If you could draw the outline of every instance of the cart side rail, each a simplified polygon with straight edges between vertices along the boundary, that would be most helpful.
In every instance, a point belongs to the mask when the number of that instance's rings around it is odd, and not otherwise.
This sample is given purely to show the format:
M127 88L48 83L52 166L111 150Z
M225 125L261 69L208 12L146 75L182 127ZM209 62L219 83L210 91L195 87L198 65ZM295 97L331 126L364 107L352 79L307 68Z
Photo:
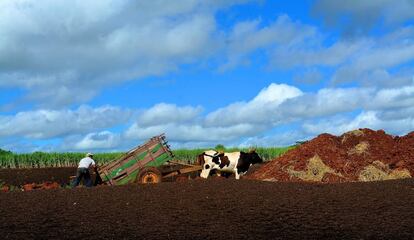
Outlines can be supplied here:
M113 161L103 165L98 168L99 173L103 181L112 185L124 184L135 180L136 175L138 174L139 170L146 166L152 166L157 167L174 158L174 156L168 145L164 134L153 137L145 143L132 149L117 159Z

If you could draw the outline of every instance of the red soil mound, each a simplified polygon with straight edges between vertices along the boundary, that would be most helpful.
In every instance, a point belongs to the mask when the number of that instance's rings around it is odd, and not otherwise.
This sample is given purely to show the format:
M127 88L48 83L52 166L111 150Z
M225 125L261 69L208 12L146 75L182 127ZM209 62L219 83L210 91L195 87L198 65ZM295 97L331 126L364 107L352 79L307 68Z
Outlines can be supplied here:
M309 181L334 182L382 180L389 179L402 178L414 176L414 131L402 137L388 135L383 130L375 131L368 129L361 129L349 132L339 136L335 136L325 133L289 151L282 156L265 164L249 176L249 178L256 179L274 181Z

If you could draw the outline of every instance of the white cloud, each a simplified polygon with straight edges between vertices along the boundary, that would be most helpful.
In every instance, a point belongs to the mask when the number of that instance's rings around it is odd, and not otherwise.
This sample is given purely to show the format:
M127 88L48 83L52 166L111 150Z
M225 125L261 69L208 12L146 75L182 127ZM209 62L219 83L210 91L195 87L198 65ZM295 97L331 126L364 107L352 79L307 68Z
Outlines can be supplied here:
M309 134L305 134L304 132L297 130L291 130L282 133L278 133L267 136L256 136L247 138L241 141L242 142L238 145L241 147L250 147L254 146L267 147L277 147L290 146L294 144L298 141L303 141L309 139Z
M324 127L329 130L334 130L338 133L361 127L385 128L394 131L399 123L383 120L376 120L371 113L384 113L390 109L406 109L414 104L414 87L410 86L398 88L381 89L369 88L332 88L322 89L314 93L301 91L295 87L283 84L271 84L260 92L251 101L234 103L225 107L209 113L203 118L200 113L188 107L181 108L173 105L166 105L171 112L181 113L165 122L147 121L141 125L138 120L125 133L125 139L137 139L144 140L152 136L165 132L171 141L183 144L191 142L197 145L202 145L209 142L211 143L224 142L235 145L245 145L264 144L268 146L273 144L284 145L294 144L298 140L303 140L313 136L323 131ZM303 121L312 123L305 124L302 130L273 135L266 134L266 132L283 125ZM359 110L365 111L371 114L362 115L350 123L348 118L338 118L334 116L355 112ZM401 129L409 129L410 125L406 123L401 125ZM147 112L155 112L160 106L155 106ZM319 122L321 118L326 118L329 120ZM406 110L400 110L404 113L410 113ZM181 121L180 114L184 116ZM313 124L314 120L318 124Z
M238 137L252 134L263 129L262 127L247 123L242 123L231 126L223 127L215 125L216 126L206 126L204 123L204 117L201 115L202 111L202 107L197 107L185 106L181 107L171 104L161 103L163 104L158 104L149 109L142 112L134 123L127 129L123 135L124 138L129 140L133 139L144 140L156 135L163 133L166 133L169 139L176 142L184 142L193 141L197 142L226 141L237 139ZM264 101L260 99L256 101Z
M38 139L46 141L53 139L63 139L62 143L46 144L38 148L22 143L25 149L55 149L75 151L114 149L126 149L153 136L165 133L170 141L177 146L213 146L219 143L234 146L261 145L265 146L276 145L289 145L324 132L337 134L357 128L366 127L385 130L395 134L405 133L414 128L414 86L384 89L368 88L327 88L312 92L304 92L293 86L274 83L263 89L250 101L235 103L204 115L201 107L183 106L163 103L157 104L148 109L138 111L109 106L93 108L85 105L75 110L41 110L18 113L14 115L5 115L0 117L0 135L4 139L0 146L17 147L9 142L14 141L15 137L23 136L27 139ZM299 125L286 132L275 131L280 127L286 130L285 124ZM357 117L352 117L356 112L362 112Z
M414 60L414 26L407 26L386 34L380 37L366 37L355 39L348 39L335 41L329 45L323 44L328 38L320 33L316 33L308 39L292 44L283 45L269 50L269 62L270 66L277 69L290 70L312 69L313 71L323 68L331 68L333 73L328 76L333 85L355 82L359 83L363 86L380 86L384 87L399 86L410 84L413 73L412 68L409 67Z
M159 125L171 123L190 123L195 121L200 115L202 111L202 107L193 107L189 106L179 107L173 104L160 103L145 111L141 113L138 117L137 122L141 127Z
M401 85L410 83L410 76L412 76L412 72L402 72L397 71L394 75L390 75L388 70L398 66L410 63L414 60L414 41L411 40L414 34L411 36L404 36L404 38L398 39L393 39L390 43L387 35L383 38L388 40L378 41L379 43L368 45L357 54L343 63L335 72L332 77L332 82L336 84L339 83L344 83L357 81L362 83L365 85L388 85L388 86L397 84Z
M270 62L271 66L283 69L289 69L297 67L305 67L322 66L333 67L344 63L357 54L367 46L368 42L364 40L355 42L343 41L339 41L329 46L325 47L322 43L323 38L315 36L311 41L304 41L292 46L282 46L274 50L271 55Z
M112 149L118 147L121 143L121 139L119 134L115 134L111 132L107 131L101 131L103 132L91 133L87 134L86 136L79 140L71 144L69 144L65 143L66 147L76 150L80 150L84 151L86 150L107 149Z
M261 49L268 51L268 50L279 46L286 47L300 43L315 37L316 28L293 21L286 15L281 15L273 22L268 25L262 27L259 19L250 21L246 21L237 23L229 34L226 41L227 43L228 58L226 63L220 67L220 70L224 71L235 67L245 61L249 54Z
M377 25L384 23L387 26L392 26L403 23L414 18L414 2L410 0L374 0L354 1L328 0L318 0L314 7L314 13L324 19L326 24L331 27L337 27L342 28L345 34L348 35L364 34L368 32Z
M385 129L388 133L397 135L401 135L406 134L414 129L414 115L409 115L401 118L395 119L382 119L381 116L383 113L379 111L364 111L351 120L349 117L339 117L327 118L317 122L307 123L303 124L303 128L306 133L315 135L320 133L327 132L333 134L339 135L345 132L360 128Z
M303 94L302 91L295 87L284 84L275 84L273 83L261 91L255 98L248 102L243 102L235 103L223 108L217 110L207 115L206 120L206 124L210 126L230 126L234 124L242 123L263 124L268 124L272 122L268 120L272 118L271 114L277 114L277 107L284 102L288 100L299 96Z
M382 89L378 91L372 99L366 106L371 109L388 109L404 107L409 107L414 105L414 85L410 85L412 86L407 86L399 88L394 88Z
M308 84L310 85L318 83L322 81L323 79L323 75L321 72L314 68L315 69L310 69L302 73L296 74L293 79L294 79L295 82L300 83Z
M28 138L42 139L66 136L67 135L87 133L94 130L105 129L127 122L132 115L132 111L111 106L105 106L94 108L87 106L81 106L75 110L40 110L20 112L13 116L9 115L4 116L0 116L0 137L21 136Z
M35 101L44 107L59 107L74 103L83 103L95 96L103 88L125 81L152 75L158 75L178 69L181 64L199 62L214 53L219 43L214 14L218 9L244 1L201 1L187 0L176 2L162 0L152 1L116 1L112 0L84 1L77 0L69 2L60 0L55 1L5 0L0 2L0 88L21 88L28 91L27 100Z
M221 32L215 20L215 14L218 10L245 1L200 1L188 0L176 2L162 0L152 1L116 1L110 0L85 2L78 0L69 3L61 0L36 2L28 0L15 1L5 0L0 2L0 88L20 88L26 90L25 101L34 102L43 108L56 108L76 103L85 103L99 93L103 88L126 81L153 75L159 75L178 70L183 63L200 63L218 56L219 50L225 52L225 63L219 69L227 70L248 62L251 56L257 51L264 51L271 67L288 70L298 68L313 69L315 74L322 67L335 68L331 79L334 84L357 81L366 86L380 85L390 87L393 83L399 86L406 85L414 72L391 69L411 62L414 58L413 29L410 25L396 30L382 37L369 37L331 41L331 36L324 34L317 27L296 21L285 15L280 15L274 22L266 23L259 18L255 20L236 22L229 32ZM347 12L365 15L366 10L379 9L386 19L409 19L410 15L408 10L414 4L401 0L391 9L399 9L405 5L403 13L398 15L394 10L383 10L393 2L382 0L376 2L364 1L360 3L333 4L329 1L319 1L317 8L322 11ZM317 74L309 75L310 71L302 77L310 80L318 78Z
M171 141L180 142L187 142L191 141L198 142L203 142L226 141L236 140L241 137L246 136L250 136L264 130L263 126L261 126L245 123L237 124L225 127L208 127L201 124L173 124L175 123L142 127L135 123L125 132L125 139L135 139L144 140L156 135L163 133L165 133Z
M280 113L276 117L281 120L286 118L288 121L297 120L301 120L310 118L327 116L342 112L348 112L360 108L366 107L366 104L370 103L375 92L375 89L365 88L325 88L311 94L311 92L290 100L280 106L276 111Z

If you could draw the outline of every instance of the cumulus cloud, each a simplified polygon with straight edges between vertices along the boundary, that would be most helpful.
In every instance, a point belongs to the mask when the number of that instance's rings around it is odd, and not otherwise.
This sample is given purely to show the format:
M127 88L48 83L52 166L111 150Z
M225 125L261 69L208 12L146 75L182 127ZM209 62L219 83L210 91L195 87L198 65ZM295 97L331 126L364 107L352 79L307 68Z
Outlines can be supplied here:
M234 103L226 107L222 108L210 113L206 117L206 124L212 126L228 126L239 123L265 124L269 124L273 114L277 114L277 107L284 102L288 100L299 96L303 94L301 90L295 87L284 84L277 84L273 83L262 90L255 98L248 102L242 102Z
M414 60L414 41L412 41L413 34L411 37L406 36L397 40L396 38L391 42L385 42L378 44L373 44L362 50L352 58L345 62L336 70L332 77L332 81L334 84L341 83L353 82L355 81L360 82L364 85L385 85L406 84L410 83L410 76L412 76L412 72L398 72L392 75L388 71L398 66L410 63ZM394 75L397 79L399 81L393 81Z
M296 129L294 130L287 131L280 133L278 133L266 136L259 136L249 137L241 141L241 143L237 146L242 147L250 147L254 146L267 147L277 147L290 146L294 144L298 141L303 141L308 139L310 135L305 133L306 132L301 131L301 129Z
M409 115L401 118L395 119L385 119L381 118L385 112L379 111L364 111L352 119L348 117L337 117L327 118L316 122L308 123L303 124L303 129L309 134L317 135L323 132L327 132L333 134L339 135L345 132L360 128L383 129L392 134L399 135L406 134L414 129L414 115Z
M240 22L236 24L228 35L226 42L227 42L227 61L224 65L220 67L220 71L228 70L244 63L248 55L258 50L266 50L267 52L271 49L282 46L286 47L297 44L304 41L315 37L316 30L317 29L309 25L305 25L292 20L288 15L281 15L273 22L268 25L261 26L261 20L259 19L248 21Z
M219 143L236 146L261 145L266 146L275 145L279 146L293 144L297 141L307 139L322 132L340 133L357 128L366 127L377 129L383 128L395 134L405 133L414 127L414 85L384 89L372 88L327 88L316 91L305 92L293 86L273 83L259 92L255 97L248 101L235 103L205 114L201 107L185 106L163 103L157 104L150 108L138 111L109 106L95 107L83 106L74 110L41 110L18 113L14 115L5 115L0 117L0 136L4 137L0 145L16 148L17 141L14 145L4 140L22 136L28 139L38 139L47 141L52 138L62 138L62 143L45 144L39 148L21 143L27 149L58 149L66 151L78 151L114 149L127 149L163 132L175 146L211 146ZM295 126L292 131L273 131L290 124Z
M66 135L87 133L94 130L105 129L113 127L119 124L125 123L132 115L132 111L111 106L105 106L94 108L84 105L74 110L40 110L20 112L15 115L10 115L0 116L0 136L4 137L21 136L36 139L42 139L66 136Z
M411 78L414 73L410 67L414 60L414 27L411 25L402 27L378 37L364 37L353 39L341 39L334 41L330 44L323 43L329 39L320 32L316 32L307 39L303 39L293 44L287 44L268 49L269 65L272 69L293 70L301 70L306 69L314 71L331 69L332 74L328 75L331 85L337 86L338 85L357 82L362 86L378 86L386 87L407 85L411 83ZM295 78L303 79L306 77L313 77L304 75Z
M371 99L371 101L366 104L367 108L372 109L397 109L403 107L408 107L413 106L414 102L414 84L412 85L399 88L395 88L381 89L377 91L375 95Z
M195 143L222 142L232 143L234 145L249 145L269 143L278 143L282 145L294 144L294 139L303 140L312 136L318 131L322 131L323 127L330 129L336 129L336 133L360 127L384 128L394 130L398 124L387 120L384 114L392 109L402 109L400 114L413 112L406 110L414 104L414 86L384 89L368 88L327 88L314 92L303 92L295 87L283 84L272 84L258 93L256 97L247 102L240 102L231 104L225 107L209 113L204 117L198 112L188 107L180 107L169 105L170 110L183 115L182 121L178 116L173 116L170 122L149 121L141 124L139 118L124 134L125 139L137 139L144 140L152 136L165 132L173 142L187 143L191 141ZM265 132L286 124L304 122L308 122L303 127L291 133L287 132L269 136ZM383 117L382 122L377 124L372 116L368 114L360 117L350 124L348 118L340 118L334 117L355 112L356 111L374 112L377 114L381 113ZM157 112L158 106L154 106L149 112ZM408 129L410 124L401 125L401 129ZM327 118L326 122L318 122L322 118ZM192 112L191 117L187 118L188 112ZM307 124L314 121L319 124Z
M257 131L263 129L253 124L242 123L231 126L223 127L217 125L211 126L204 125L204 117L201 115L202 111L201 107L182 106L182 107L171 104L162 103L156 105L151 108L144 111L140 114L135 122L127 129L123 135L124 139L135 139L144 140L156 135L163 133L166 133L171 141L180 142L192 141L201 142L218 141L220 140L227 141L236 139L241 136L254 134Z
M310 84L315 84L321 82L323 79L323 74L319 71L316 69L309 69L306 71L302 73L294 75L294 81L297 83Z
M93 97L103 88L125 81L152 75L159 75L177 69L182 64L201 60L212 53L217 46L217 32L214 14L216 10L242 1L198 1L188 0L176 2L162 0L152 1L117 1L111 0L87 1L54 1L6 0L0 2L0 88L21 88L28 91L27 100L38 102L41 106L58 107L74 103L83 103Z
M144 140L161 133L165 133L171 141L182 142L187 142L191 141L198 142L204 142L225 141L236 140L243 136L250 136L264 130L264 127L252 124L240 124L224 127L208 127L201 124L167 124L151 126L145 128L135 123L126 131L125 136L128 139L135 139Z
M334 43L330 46L325 46L322 44L323 38L315 37L310 41L304 41L291 46L282 46L274 50L271 55L270 62L271 66L283 69L289 69L299 67L310 67L314 66L331 67L337 66L346 62L352 57L357 54L360 50L365 48L368 43L364 40L354 42L348 41L339 41Z
M331 115L342 112L348 112L363 107L372 100L373 95L376 91L374 89L364 88L327 88L319 90L315 93L310 92L302 96L290 100L280 106L277 110L280 114L276 116L279 119L287 119L284 121L300 120Z
M174 104L159 103L147 110L143 112L138 116L137 123L142 127L158 125L166 124L171 123L190 123L195 121L200 115L202 111L202 107L195 107L187 106L179 107Z
M344 33L347 35L365 34L379 23L383 23L387 26L391 26L405 22L414 18L414 2L410 0L372 0L354 1L326 0L318 0L314 6L314 14L323 18L327 26L343 28Z
M119 134L117 134L107 131L101 131L103 132L90 133L85 136L81 139L71 143L65 143L65 145L63 146L70 147L71 149L84 151L86 150L113 149L117 147L121 144L121 139Z

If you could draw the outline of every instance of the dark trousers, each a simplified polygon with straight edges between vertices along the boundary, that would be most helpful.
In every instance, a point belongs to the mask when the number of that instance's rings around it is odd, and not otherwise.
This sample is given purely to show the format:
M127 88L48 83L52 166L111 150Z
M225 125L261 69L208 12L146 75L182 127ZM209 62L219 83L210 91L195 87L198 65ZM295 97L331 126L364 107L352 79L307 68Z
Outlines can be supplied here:
M86 187L92 187L92 182L90 173L88 169L89 168L78 168L77 171L76 177L72 184L72 187L74 187L78 186L83 177L84 180L84 183Z

